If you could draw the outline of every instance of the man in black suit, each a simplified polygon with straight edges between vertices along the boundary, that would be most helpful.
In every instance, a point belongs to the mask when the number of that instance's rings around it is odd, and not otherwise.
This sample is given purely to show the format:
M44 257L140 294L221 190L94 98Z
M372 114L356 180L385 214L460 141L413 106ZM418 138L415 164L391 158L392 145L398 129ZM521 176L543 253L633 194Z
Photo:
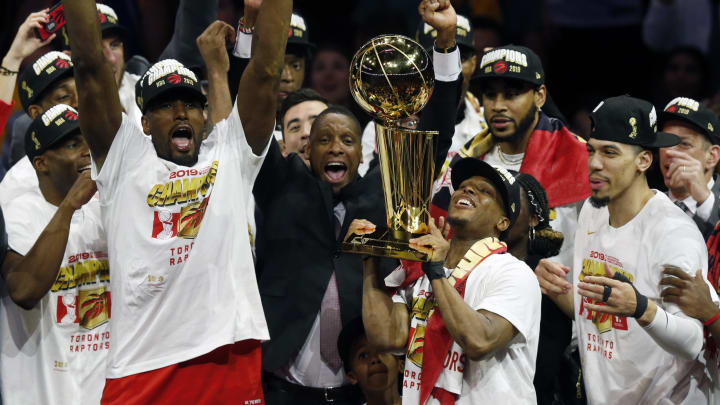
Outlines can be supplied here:
M271 339L263 345L264 388L268 404L319 404L332 401L336 404L360 404L362 398L352 387L344 373L336 344L342 326L361 315L362 279L361 256L341 252L339 245L353 219L364 218L377 223L385 223L384 201L379 168L373 169L363 178L357 172L361 157L361 129L353 114L341 107L331 107L316 118L311 129L309 144L310 169L296 153L284 158L276 141L272 143L255 184L254 193L257 205L264 214L263 228L259 236L264 247L258 260L259 286ZM434 53L436 84L433 94L421 117L420 129L439 131L436 159L437 168L446 156L454 129L454 114L461 95L460 56L454 43L455 15L449 1L434 2L424 17L428 23L437 27L439 32ZM396 261L386 260L384 265L388 273L396 265Z
M719 184L714 174L715 168L720 158L720 119L709 109L692 98L678 97L671 101L661 113L659 121L661 130L679 136L682 142L674 147L660 149L660 167L670 199L694 220L706 241L719 221L718 204L718 194Z

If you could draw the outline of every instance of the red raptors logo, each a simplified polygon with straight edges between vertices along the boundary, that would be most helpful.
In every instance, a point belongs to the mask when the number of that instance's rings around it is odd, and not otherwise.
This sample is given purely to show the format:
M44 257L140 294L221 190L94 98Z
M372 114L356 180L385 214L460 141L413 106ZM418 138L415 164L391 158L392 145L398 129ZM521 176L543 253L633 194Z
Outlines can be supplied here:
M106 23L107 21L107 17L102 13L98 13L98 18L99 16L100 23Z
M172 84L177 84L181 82L181 79L179 75L177 74L173 74L169 76L167 80Z
M77 121L78 117L78 115L74 112L70 110L66 110L64 114L63 115L67 120L76 121Z
M675 105L670 106L667 110L667 112L672 113L673 113L677 110L677 106Z
M63 69L65 69L69 67L69 64L67 60L60 58L58 58L54 63L56 67Z
M507 65L505 61L498 61L493 65L493 69L495 73L500 74L502 74L506 72L507 70Z

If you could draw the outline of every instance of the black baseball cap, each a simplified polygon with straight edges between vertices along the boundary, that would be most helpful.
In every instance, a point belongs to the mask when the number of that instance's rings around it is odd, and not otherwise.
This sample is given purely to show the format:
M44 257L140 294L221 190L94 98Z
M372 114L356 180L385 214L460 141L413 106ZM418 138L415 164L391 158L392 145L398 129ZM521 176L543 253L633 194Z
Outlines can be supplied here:
M185 92L198 99L204 104L206 99L202 92L200 83L197 79L196 74L181 63L173 59L166 59L153 64L136 83L136 103L144 114L154 98L171 91L176 92Z
M309 36L307 26L304 18L296 12L293 12L291 16L290 26L288 34L287 49L287 53L298 53L302 54L309 59L316 45L309 41Z
M678 137L672 134L657 131L657 115L654 106L647 101L624 95L606 99L600 102L590 115L591 121L591 129L590 138L640 146L647 148L659 148L677 145L681 141Z
M52 107L39 116L34 119L27 131L25 137L25 150L28 157L31 161L35 157L40 155L64 138L80 131L78 116L78 112L73 108L65 104L59 104Z
M500 193L503 200L503 207L512 227L518 217L521 205L520 194L520 188L515 178L510 172L503 168L491 165L479 159L468 157L460 160L452 166L451 177L452 186L455 190L459 189L462 182L469 178L476 176L483 177L491 182Z
M346 373L350 371L351 367L350 351L353 343L359 338L366 335L363 322L361 317L357 317L344 326L339 334L337 343L338 353L342 361Z
M64 53L56 51L51 51L41 56L23 70L19 78L19 95L21 104L24 110L28 112L29 106L37 103L43 92L62 79L73 76L73 65L70 57Z
M467 50L475 51L474 39L471 25L469 20L465 16L457 15L457 20L455 37L455 41L458 46ZM433 46L438 33L436 29L430 25L422 21L421 24L416 34L416 41L422 45L427 50L431 50Z
M491 78L514 79L530 83L537 86L544 84L545 78L544 72L541 61L538 55L528 48L523 46L508 45L495 48L484 54L481 60L477 76L479 80L491 79Z
M123 26L119 24L117 15L113 8L105 4L98 3L96 6L100 23L100 29L103 36L112 32L118 35L123 40L127 39L128 35L128 30ZM59 32L57 41L61 50L70 50L70 45L67 30L67 25L64 25Z
M720 122L716 114L711 110L699 102L693 99L684 97L677 97L668 103L663 111L660 115L660 126L663 127L667 121L675 119L689 123L698 128L698 131L705 135L713 145L720 145Z

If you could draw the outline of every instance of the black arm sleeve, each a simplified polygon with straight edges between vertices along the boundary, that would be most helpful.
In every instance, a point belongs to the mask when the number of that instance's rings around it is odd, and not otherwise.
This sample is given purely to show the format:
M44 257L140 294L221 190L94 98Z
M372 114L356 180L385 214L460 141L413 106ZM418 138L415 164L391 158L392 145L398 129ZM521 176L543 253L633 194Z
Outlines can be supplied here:
M244 71L248 65L250 59L240 58L233 55L232 51L229 52L230 64L230 68L228 74L228 82L230 91L231 99L234 100L236 99L240 80Z
M432 95L426 106L422 111L419 125L419 129L427 131L434 130L439 132L436 143L435 167L435 175L438 176L441 168L447 156L452 141L457 113L457 108L460 102L462 95L462 75L460 75L457 80L450 82L436 81L434 90Z
M278 191L284 183L290 170L288 159L283 156L277 141L273 137L268 151L254 184L253 193L258 207L262 209L277 196Z

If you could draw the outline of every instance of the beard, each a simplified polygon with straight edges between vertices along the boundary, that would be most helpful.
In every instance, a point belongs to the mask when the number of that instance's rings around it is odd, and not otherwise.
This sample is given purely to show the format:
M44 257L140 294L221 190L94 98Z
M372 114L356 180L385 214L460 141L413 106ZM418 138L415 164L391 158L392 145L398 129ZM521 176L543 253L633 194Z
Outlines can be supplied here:
M604 197L600 198L591 196L590 201L591 205L595 208L601 208L607 206L610 200L610 198L608 197Z
M447 221L451 226L452 227L462 227L469 223L469 220L464 218L458 218L448 215Z
M502 142L506 142L513 143L521 139L532 125L535 118L535 115L538 109L535 105L532 105L526 113L521 117L520 121L516 123L516 128L514 132L508 136L502 137L496 135L492 130L492 126L490 126L490 130L492 138L495 143Z

